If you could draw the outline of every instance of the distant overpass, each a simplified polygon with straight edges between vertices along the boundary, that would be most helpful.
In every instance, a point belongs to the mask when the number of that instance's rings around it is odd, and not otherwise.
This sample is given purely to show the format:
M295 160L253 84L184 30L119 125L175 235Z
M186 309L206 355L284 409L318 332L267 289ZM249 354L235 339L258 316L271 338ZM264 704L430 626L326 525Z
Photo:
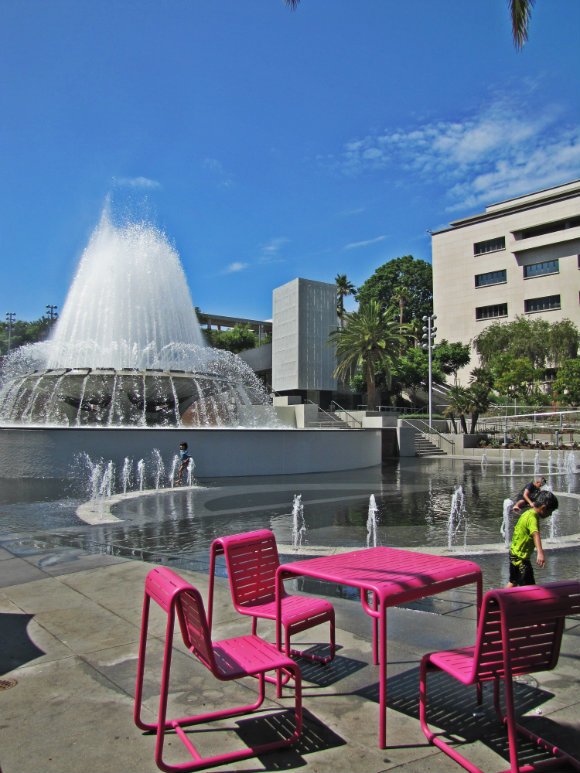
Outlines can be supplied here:
M231 329L237 326L246 326L258 335L259 340L272 333L272 321L256 320L212 314L200 311L198 313L200 324L208 330L213 329L220 331L223 329Z

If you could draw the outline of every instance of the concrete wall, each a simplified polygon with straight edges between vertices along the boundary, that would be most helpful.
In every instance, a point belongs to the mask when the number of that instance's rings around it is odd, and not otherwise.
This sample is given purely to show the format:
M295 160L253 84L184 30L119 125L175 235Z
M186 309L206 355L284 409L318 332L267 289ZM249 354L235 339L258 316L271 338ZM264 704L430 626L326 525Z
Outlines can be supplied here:
M332 375L336 364L334 347L328 343L329 333L337 327L336 302L336 285L298 278L274 290L273 295L272 385L275 391L303 390L336 390L337 384Z
M147 462L153 449L159 449L165 464L169 468L181 441L186 441L196 465L194 474L198 477L219 477L308 473L366 468L381 464L381 430L363 430L355 432L329 429L284 430L256 429L136 429L66 428L37 429L29 428L0 428L0 478L48 477L57 478L75 475L75 460L82 451L88 453L92 460L112 460L119 470L127 456L136 462L142 458Z

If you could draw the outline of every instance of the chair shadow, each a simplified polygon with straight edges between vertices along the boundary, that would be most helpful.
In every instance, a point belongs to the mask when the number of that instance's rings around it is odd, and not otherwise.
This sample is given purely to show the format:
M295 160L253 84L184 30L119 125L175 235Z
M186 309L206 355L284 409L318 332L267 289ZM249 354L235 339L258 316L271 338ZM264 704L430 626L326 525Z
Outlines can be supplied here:
M493 683L484 683L482 704L478 706L475 687L462 685L445 673L441 672L428 675L429 695L428 722L431 727L440 729L440 734L449 744L459 746L480 741L497 754L509 761L509 747L507 733L496 713L493 704ZM536 733L572 752L576 744L571 730L567 730L547 717L521 717L527 712L535 710L552 698L553 694L534 685L532 676L520 681L514 681L514 693L516 716L521 723ZM419 721L419 668L417 667L387 679L387 707ZM535 764L543 760L550 759L549 755L523 736L518 736L518 750L520 765ZM370 700L379 703L378 684L373 684L354 693ZM503 686L501 692L503 703Z
M299 656L294 658L300 667L303 681L318 687L325 687L330 686L369 666L366 662L335 654L335 658L325 665ZM328 654L328 646L316 644L303 651L309 655L323 655Z
M337 734L307 709L303 707L303 731L299 740L292 747L258 756L264 770L273 771L291 770L306 765L305 755L346 745L347 741ZM247 745L272 740L277 737L287 737L291 734L294 727L294 714L292 709L286 712L260 717L253 716L238 722L238 735Z
M27 633L27 627L34 615L19 613L0 613L0 674L5 674L45 654L43 650L36 646Z

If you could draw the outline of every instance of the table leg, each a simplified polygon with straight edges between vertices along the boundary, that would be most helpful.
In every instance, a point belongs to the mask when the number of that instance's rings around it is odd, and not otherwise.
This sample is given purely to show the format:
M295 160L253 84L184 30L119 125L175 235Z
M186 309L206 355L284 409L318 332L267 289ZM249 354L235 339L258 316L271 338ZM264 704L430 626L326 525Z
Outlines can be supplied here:
M386 748L386 740L387 724L386 720L387 698L387 608L383 600L380 599L378 624L379 628L378 654L379 664L379 748L383 749Z
M275 625L276 631L276 646L279 651L282 651L281 612L283 591L284 587L283 582L282 573L278 571L276 575L276 584L275 588L276 602L276 621ZM276 694L277 698L282 698L282 676L281 669L276 670Z

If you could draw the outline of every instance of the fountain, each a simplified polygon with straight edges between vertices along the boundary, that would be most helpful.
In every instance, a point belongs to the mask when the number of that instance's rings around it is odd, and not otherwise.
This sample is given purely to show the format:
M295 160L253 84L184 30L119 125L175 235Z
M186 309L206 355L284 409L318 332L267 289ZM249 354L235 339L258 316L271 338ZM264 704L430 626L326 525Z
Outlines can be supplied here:
M370 494L367 523L367 532L366 547L377 547L377 542L378 508L376 504L376 500L374 494Z
M86 248L53 335L49 342L22 347L6 360L6 379L0 394L0 421L63 426L239 426L248 421L253 405L261 406L260 426L276 426L276 417L265 392L249 366L233 354L205 346L178 255L163 234L151 225L134 222L115 227L106 209Z
M448 521L448 548L452 548L454 539L462 527L464 531L464 539L465 547L467 544L467 515L464 492L462 485L457 485L453 493Z
M514 501L510 498L505 498L503 502L503 509L502 524L500 530L500 532L504 539L504 544L508 549L511 544L512 535L511 533L510 516L514 503Z
M294 496L292 510L292 549L295 551L299 550L302 546L304 537L306 533L306 526L304 516L304 509L302 501L302 495L300 494Z
M250 367L239 356L205 346L178 254L161 231L148 222L115 222L107 206L85 249L65 303L50 340L21 347L3 359L0 381L0 478L35 476L39 468L51 478L68 476L72 458L87 450L93 458L108 459L120 470L126 457L137 459L149 455L155 446L166 460L185 439L198 459L198 476L283 474L363 468L380 464L380 431L359 432L299 430L281 424L269 396ZM137 482L144 485L142 471L137 470Z

